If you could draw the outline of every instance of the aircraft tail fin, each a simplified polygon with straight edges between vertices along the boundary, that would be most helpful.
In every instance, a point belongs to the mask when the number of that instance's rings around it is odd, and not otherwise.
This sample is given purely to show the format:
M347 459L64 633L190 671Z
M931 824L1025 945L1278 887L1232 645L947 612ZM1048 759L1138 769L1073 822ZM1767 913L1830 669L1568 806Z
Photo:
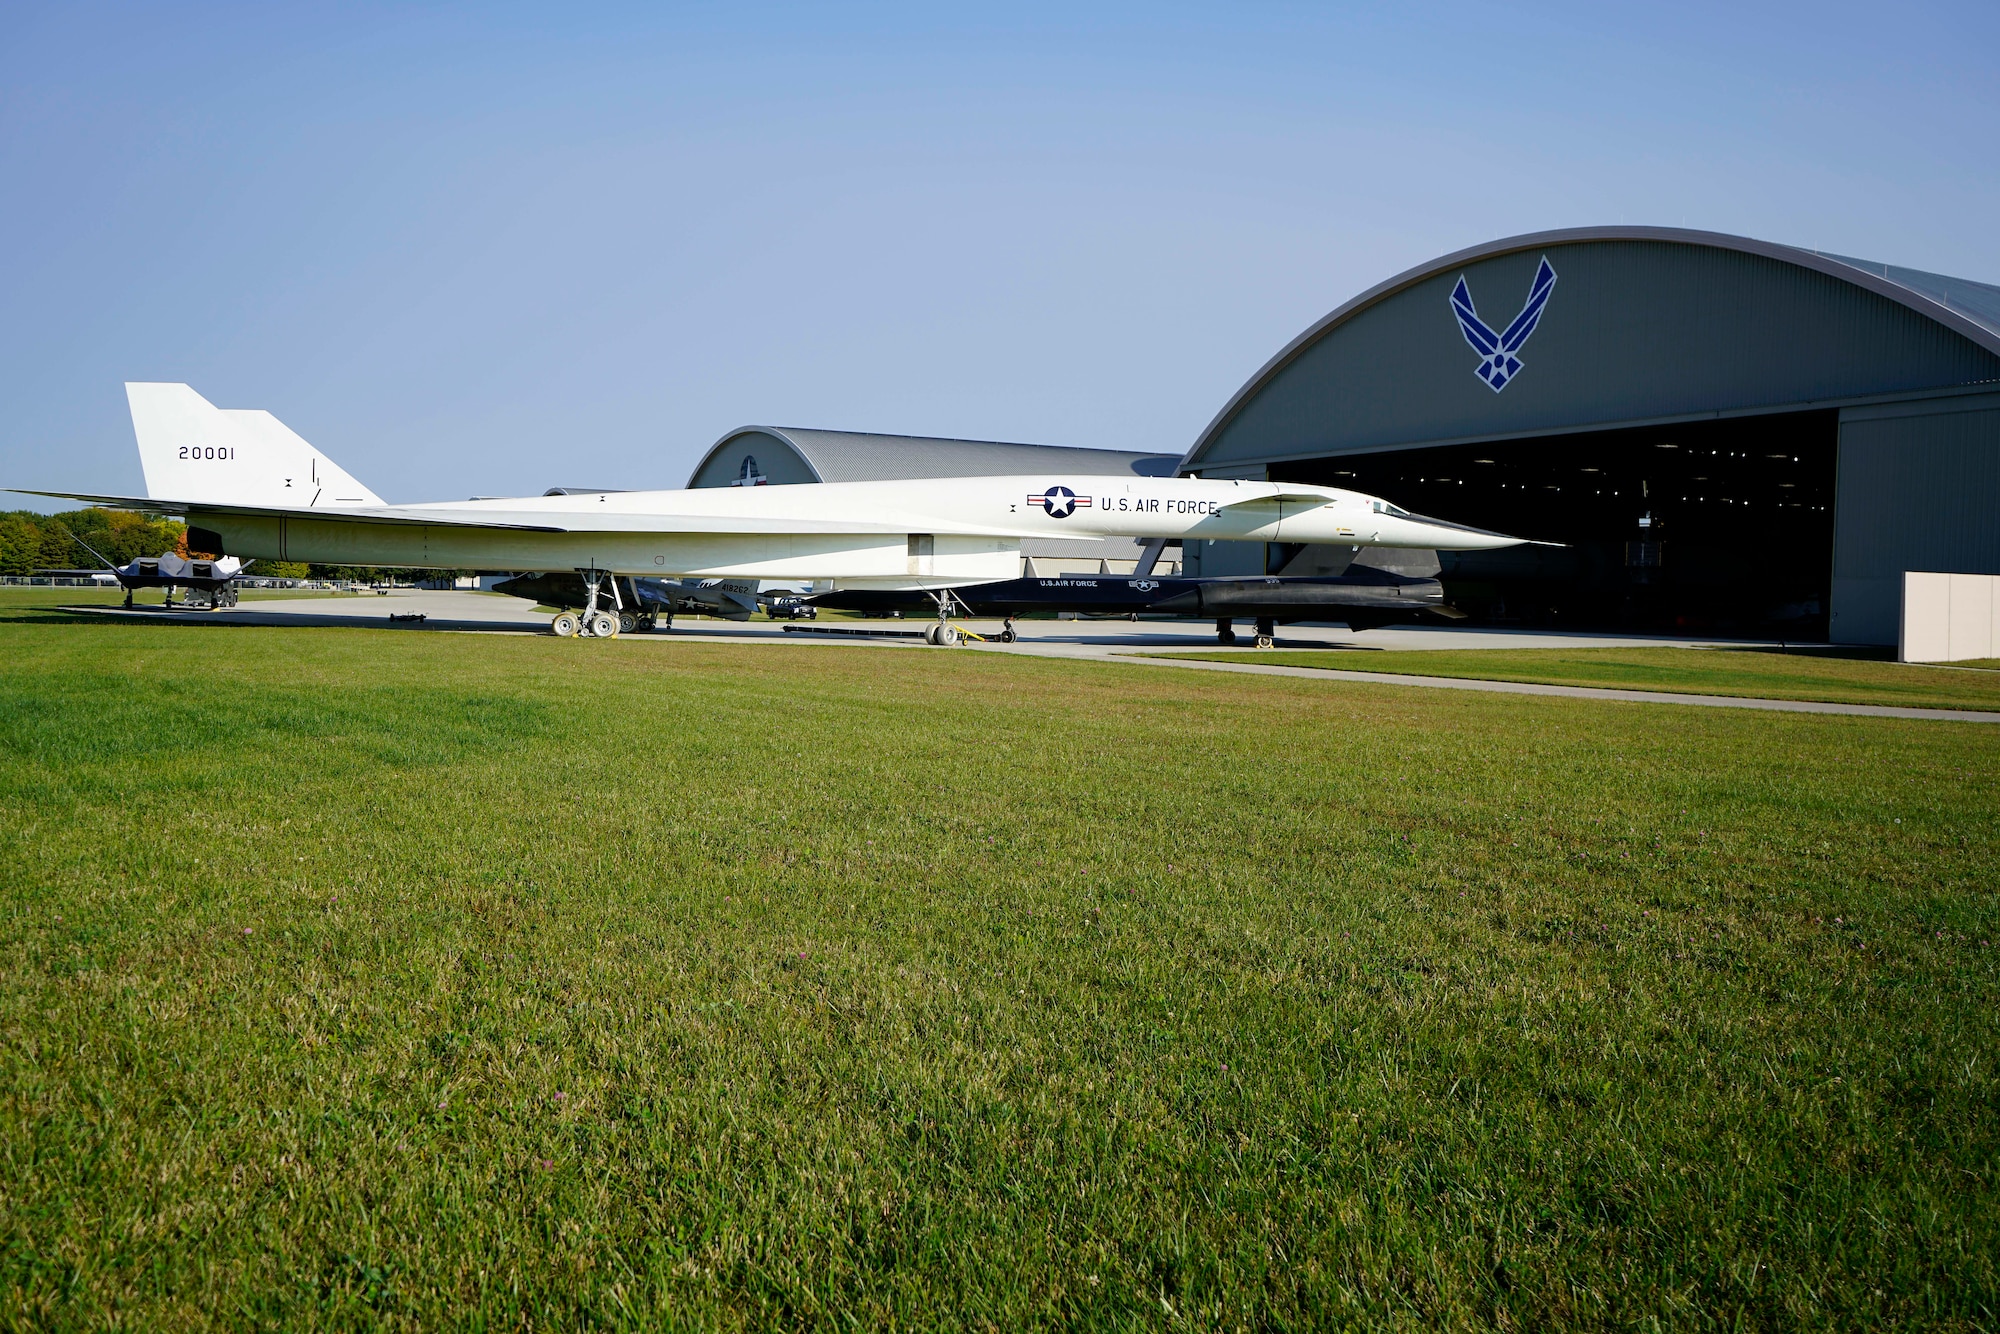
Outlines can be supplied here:
M127 383L126 388L149 498L187 502L280 506L293 508L379 506L386 502L270 414L260 410L219 410L187 385L172 383Z

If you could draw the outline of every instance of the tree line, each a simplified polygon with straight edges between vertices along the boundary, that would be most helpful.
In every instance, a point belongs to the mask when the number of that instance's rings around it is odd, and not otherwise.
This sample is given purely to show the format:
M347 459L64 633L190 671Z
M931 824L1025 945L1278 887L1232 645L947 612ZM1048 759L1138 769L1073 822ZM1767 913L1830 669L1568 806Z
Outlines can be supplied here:
M28 575L41 568L94 568L100 563L75 539L80 538L119 566L139 556L156 556L167 551L185 551L185 525L178 521L128 512L92 508L51 515L14 510L0 515L0 575Z

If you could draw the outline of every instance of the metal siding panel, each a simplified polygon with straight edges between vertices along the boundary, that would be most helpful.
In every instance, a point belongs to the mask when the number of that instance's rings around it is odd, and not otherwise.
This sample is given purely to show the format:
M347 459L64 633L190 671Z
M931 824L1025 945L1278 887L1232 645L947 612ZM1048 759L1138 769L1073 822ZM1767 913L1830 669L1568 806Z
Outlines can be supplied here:
M1202 473L1234 461L1331 454L1447 439L1571 429L1691 414L1764 408L1959 385L2000 378L2000 358L1918 313L1854 284L1774 259L1711 247L1663 242L1601 241L1557 245L1483 260L1462 270L1483 320L1500 329L1518 312L1544 253L1557 272L1557 285L1539 326L1522 350L1523 370L1497 395L1473 374L1479 358L1464 341L1448 304L1459 270L1441 273L1361 311L1307 348L1236 412L1201 457Z
M1180 459L1175 455L810 429L744 426L721 438L698 465L688 482L690 488L727 485L736 480L744 452L753 452L772 484L1052 473L1118 476L1172 476Z
M1200 553L1194 564L1202 577L1233 576L1253 576L1266 574L1266 544L1261 542L1215 540L1204 540L1199 543Z
M1903 573L1907 570L2000 575L2000 396L1980 395L1970 411L1966 400L1943 399L1907 405L1900 416L1883 409L1842 415L1836 505L1831 636L1838 643L1895 643Z
M821 480L791 444L764 431L740 431L714 449L688 481L689 488L727 487L737 481L745 454L756 457L760 471L771 484L807 484Z
M782 432L810 459L821 480L831 482L1028 474L1047 472L1114 476L1171 475L1178 460L1176 456L1057 446L786 428Z
M2000 334L2000 287L1960 278L1850 257L1828 255L1871 274L1875 274L1936 301L1994 333Z

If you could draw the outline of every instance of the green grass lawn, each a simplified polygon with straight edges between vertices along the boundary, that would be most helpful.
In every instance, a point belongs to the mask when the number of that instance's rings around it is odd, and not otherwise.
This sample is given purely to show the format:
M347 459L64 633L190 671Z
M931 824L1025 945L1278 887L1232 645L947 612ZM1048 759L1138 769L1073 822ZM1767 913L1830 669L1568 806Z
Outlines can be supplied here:
M0 587L0 615L33 609L52 610L65 605L115 605L123 602L123 591L116 587L59 587L6 585ZM164 599L164 589L142 589L135 592L135 601L148 605L159 605Z
M1369 651L1343 650L1292 650L1150 655L1342 670L1753 697L1942 708L2000 709L2000 675L1905 664L1848 654L1754 649L1631 648Z
M2000 1292L2000 1105L1996 1105L2000 729L1435 692L938 651L69 623L17 608L0 618L0 1321L17 1328L1513 1328L1992 1328Z

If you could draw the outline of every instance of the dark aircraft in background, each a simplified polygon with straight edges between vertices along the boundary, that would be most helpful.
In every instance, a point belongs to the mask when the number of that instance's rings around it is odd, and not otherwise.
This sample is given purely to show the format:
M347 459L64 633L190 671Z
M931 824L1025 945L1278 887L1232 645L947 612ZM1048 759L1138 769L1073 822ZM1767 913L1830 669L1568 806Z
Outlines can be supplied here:
M1184 578L1093 575L1024 578L959 587L951 592L954 610L967 616L1007 618L1037 613L1073 613L1088 617L1162 617L1215 620L1220 643L1235 643L1234 620L1253 620L1259 647L1268 647L1279 622L1335 621L1363 630L1428 614L1453 620L1463 615L1446 603L1438 580L1352 565L1340 575ZM796 613L795 605L868 614L931 617L937 610L934 594L916 590L839 590L796 597L756 593L750 581L674 580L619 576L616 583L622 632L649 631L678 612L747 620L762 603L774 618ZM587 589L580 575L549 573L518 576L494 586L496 591L561 608L586 606Z
M788 615L787 603L796 603L798 599L758 592L755 580L713 579L678 580L620 575L614 580L620 633L649 632L664 624L670 629L674 614L699 614L740 621L749 619L762 605L775 616ZM495 591L565 610L589 606L589 591L581 575L558 572L522 574L493 586ZM606 600L600 591L597 604L602 608Z
M1446 604L1441 584L1434 578L1409 576L1362 566L1350 566L1343 574L1326 576L1150 577L1091 575L1022 578L952 589L953 600L969 615L1007 618L1034 613L1072 613L1093 617L1147 616L1215 620L1220 643L1235 643L1234 620L1246 618L1255 622L1258 647L1269 647L1278 622L1340 621L1359 631L1427 614L1458 620L1463 614ZM926 615L936 607L929 595L911 592L850 590L810 595L813 602L822 608L881 614Z
M242 577L242 560L227 555L218 559L180 556L170 552L154 557L139 557L119 567L71 531L69 537L102 563L100 567L87 569L35 569L33 577L98 578L111 574L125 591L124 607L131 608L136 589L159 587L167 590L164 606L174 608L173 596L176 589L188 590L183 606L217 608L237 605L236 581Z

